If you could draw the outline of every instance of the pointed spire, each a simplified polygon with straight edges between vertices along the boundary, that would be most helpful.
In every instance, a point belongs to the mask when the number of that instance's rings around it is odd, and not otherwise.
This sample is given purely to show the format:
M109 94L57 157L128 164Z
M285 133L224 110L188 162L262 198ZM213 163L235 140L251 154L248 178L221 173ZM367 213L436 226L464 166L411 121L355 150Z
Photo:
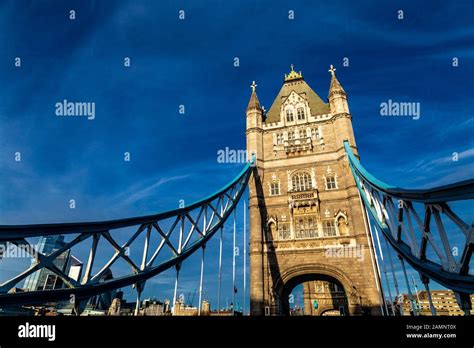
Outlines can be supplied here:
M341 85L338 80L335 74L336 69L334 68L332 64L330 65L330 69L327 71L331 73L331 81L329 91L329 95L336 92L346 94L346 93Z
M257 84L253 81L251 86L250 86L252 89L252 93L247 107L247 111L253 109L261 110L262 109L259 102L256 92L256 90Z

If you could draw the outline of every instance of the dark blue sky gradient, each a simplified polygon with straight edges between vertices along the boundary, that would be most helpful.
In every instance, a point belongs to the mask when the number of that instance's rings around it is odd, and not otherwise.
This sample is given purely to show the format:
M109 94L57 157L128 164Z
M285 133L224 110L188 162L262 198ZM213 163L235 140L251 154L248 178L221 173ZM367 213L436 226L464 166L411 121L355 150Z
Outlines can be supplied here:
M301 71L309 84L325 101L330 81L328 66L334 63L339 80L348 94L356 139L364 166L381 180L404 187L428 187L471 178L474 171L474 81L474 25L474 5L469 1L459 1L452 5L445 1L401 1L386 3L367 1L199 1L2 1L0 5L0 190L0 224L18 224L110 219L152 213L177 207L180 199L191 202L218 189L240 171L241 165L217 163L217 150L226 148L245 149L245 112L252 80L257 80L259 101L269 109L291 64ZM54 104L63 100L96 102L96 119L56 117ZM389 100L421 103L421 119L379 116L380 103ZM145 296L169 297L173 281L147 284ZM189 275L183 275L183 292L193 291L199 280L192 266ZM10 275L16 265L3 266L0 278ZM131 68L123 67L123 57L131 57ZM22 57L21 69L14 66L14 57ZM186 20L177 19L180 8L186 11ZM77 209L69 209L69 199L76 199ZM131 153L131 162L125 162L122 155L127 151ZM76 10L76 20L69 20L69 9ZM459 57L459 68L452 67L452 57ZM22 162L13 161L17 150L22 154ZM295 10L295 20L288 20L288 10ZM342 67L343 57L349 57L350 67ZM404 10L404 20L397 20L398 9ZM459 153L459 162L451 161L453 151ZM178 113L179 104L185 105L185 116ZM216 283L210 283L210 299L215 303L212 292ZM215 259L217 251L214 247L207 259ZM240 59L240 67L233 67L234 56Z

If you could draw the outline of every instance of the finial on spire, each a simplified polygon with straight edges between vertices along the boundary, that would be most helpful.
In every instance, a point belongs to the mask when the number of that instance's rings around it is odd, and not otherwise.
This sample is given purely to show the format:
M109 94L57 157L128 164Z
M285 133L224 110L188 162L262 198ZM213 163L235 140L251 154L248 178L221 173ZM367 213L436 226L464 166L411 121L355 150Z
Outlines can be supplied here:
M253 82L252 80L252 85L250 87L252 88L252 92L255 92L256 90L257 85L254 80Z
M252 91L248 105L246 110L248 111L252 109L262 110L257 96L256 89L257 85L255 81L252 81L252 83L250 86L252 90Z
M345 92L337 78L336 79L335 72L336 70L332 64L330 65L330 69L328 70L331 74L331 81L329 91L329 95L333 94L334 93L341 93L345 94Z

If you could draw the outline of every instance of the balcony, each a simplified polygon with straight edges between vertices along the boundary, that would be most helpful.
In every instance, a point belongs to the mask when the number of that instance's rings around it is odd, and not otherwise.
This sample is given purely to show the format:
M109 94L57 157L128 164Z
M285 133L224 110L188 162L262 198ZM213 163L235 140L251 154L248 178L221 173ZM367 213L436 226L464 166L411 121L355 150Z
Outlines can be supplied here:
M307 190L301 191L288 191L288 202L291 207L310 206L314 205L318 205L319 199L318 189L312 188Z
M307 138L295 139L289 139L284 141L284 148L286 152L286 153L297 152L312 150L313 146L311 137L305 137Z

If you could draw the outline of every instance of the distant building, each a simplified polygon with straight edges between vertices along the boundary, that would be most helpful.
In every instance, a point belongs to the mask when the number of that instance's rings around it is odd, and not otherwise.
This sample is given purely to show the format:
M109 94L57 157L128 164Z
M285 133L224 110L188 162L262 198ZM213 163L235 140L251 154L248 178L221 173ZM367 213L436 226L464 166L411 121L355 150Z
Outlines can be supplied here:
M88 304L91 309L107 311L111 305L113 300L116 295L116 290L112 290L107 292L106 292L93 296L90 300ZM113 275L111 269L107 268L101 275L99 278L99 283L109 280L113 279Z
M61 288L63 284L62 280L53 272L45 268L43 268L29 275L25 280L23 288L27 291L47 290ZM60 235L48 236L40 238L37 245L37 252L47 255L58 250L65 245L64 236ZM53 263L59 269L67 274L67 269L70 251L68 250L63 253L56 258ZM36 264L36 259L32 259L32 265Z
M210 302L207 300L203 300L201 308L201 316L226 316L241 315L242 313L237 311L233 311L232 309L215 310L211 310L210 306ZM184 303L184 299L176 302L173 315L178 316L199 316L199 309L196 307L188 306Z
M107 315L110 316L120 316L121 308L121 302L122 300L118 298L114 298L110 307L109 307Z
M187 306L182 298L181 300L176 301L174 307L173 315L176 316L197 316L198 314L198 309L197 307Z
M73 255L71 255L69 261L69 269L68 276L73 279L77 281L80 281L81 275L82 273L83 263Z
M451 316L461 316L465 314L460 308L457 302L453 291L449 290L430 290L431 293L433 304L436 310L436 315ZM424 290L420 290L417 294L413 294L413 299L418 315L422 315L431 316L431 311L428 298L428 293ZM400 315L408 316L413 315L410 300L408 294L403 294L398 297L397 304L399 309L401 303L402 311L398 310ZM474 300L474 295L471 295L471 304ZM474 315L474 310L471 310L471 315Z
M120 290L116 292L115 296L112 301L110 307L108 308L107 315L112 316L128 316L133 315L135 310L136 304L136 302L128 302L124 299L123 298L123 291Z
M164 303L157 300L151 299L146 299L142 301L142 307L140 311L140 315L147 316L162 316L166 314L164 310L166 308L165 307Z
M303 284L304 315L322 316L339 316L348 314L347 299L343 287L335 283L327 281L310 281Z

